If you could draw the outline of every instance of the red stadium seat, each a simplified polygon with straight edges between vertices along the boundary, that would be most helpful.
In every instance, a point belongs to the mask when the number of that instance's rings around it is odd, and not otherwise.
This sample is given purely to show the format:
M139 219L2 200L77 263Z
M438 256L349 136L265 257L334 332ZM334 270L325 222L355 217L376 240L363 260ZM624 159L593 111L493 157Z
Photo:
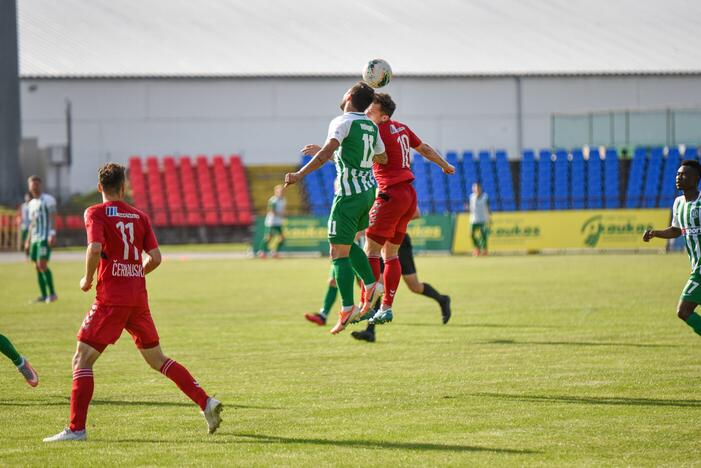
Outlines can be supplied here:
M202 216L200 202L196 186L194 173L191 161L188 155L181 157L179 166L180 178L182 185L186 210L186 224L190 226L198 226L202 224Z
M85 225L84 224L83 217L78 215L67 215L65 218L65 223L66 229L70 229L77 230L84 229Z
M165 156L163 159L164 168L163 173L165 183L166 195L166 205L168 208L171 225L176 226L182 226L186 225L186 220L184 210L184 203L181 194L181 185L179 181L178 173L175 160L172 156Z
M229 174L225 165L224 158L220 155L213 156L213 165L214 179L216 195L221 217L221 224L226 225L233 225L237 223L238 219L236 211L236 206L232 194L232 189Z
M248 183L242 163L239 156L234 155L230 157L230 167L231 179L233 184L234 198L238 210L239 218L239 223L243 225L251 225L251 202L249 192ZM243 214L248 212L248 217Z
M161 174L157 156L150 156L146 159L148 187L148 193L150 201L151 210L151 216L153 221L153 225L157 227L168 226L167 212Z
M146 193L146 189L141 158L138 156L132 156L129 160L129 184L131 187L133 203L137 208L148 211L149 207Z
M215 189L210 172L207 157L203 155L199 155L196 159L197 179L199 190L201 196L202 206L204 210L204 219L206 225L219 225L218 208L215 195Z

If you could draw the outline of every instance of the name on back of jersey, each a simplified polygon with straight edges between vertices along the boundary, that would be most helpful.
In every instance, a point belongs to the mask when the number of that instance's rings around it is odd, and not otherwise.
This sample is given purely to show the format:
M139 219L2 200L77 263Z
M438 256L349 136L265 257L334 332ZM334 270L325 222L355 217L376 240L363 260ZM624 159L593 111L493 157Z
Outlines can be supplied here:
M143 268L142 264L131 264L120 263L115 261L112 266L112 276L117 277L144 277Z

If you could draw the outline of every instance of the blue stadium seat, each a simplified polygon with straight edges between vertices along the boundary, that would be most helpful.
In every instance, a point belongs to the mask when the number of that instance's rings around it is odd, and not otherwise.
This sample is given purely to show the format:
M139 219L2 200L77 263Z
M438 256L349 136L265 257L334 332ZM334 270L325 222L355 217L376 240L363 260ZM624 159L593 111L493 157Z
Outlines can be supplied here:
M505 211L516 211L516 206L511 169L506 151L498 150L496 153L496 171L498 182L499 180L498 187L502 205L502 209Z
M604 206L607 208L620 208L620 187L619 160L617 150L614 148L607 148L606 150L604 164Z
M694 159L698 160L699 157L698 152L698 148L693 146L687 146L684 153L684 159Z
M641 206L641 201L643 182L646 166L646 152L644 148L636 148L633 157L630 167L628 178L628 183L626 191L626 199L625 204L626 208L637 208Z
M463 172L463 184L465 188L465 196L463 200L463 204L468 203L470 194L472 193L472 185L478 181L477 169L474 158L474 155L472 151L464 151L462 156Z
M643 191L643 207L648 208L653 208L657 206L660 187L663 159L663 148L657 147L652 149L648 164L648 166L644 180Z
M570 192L569 181L569 164L567 151L563 150L556 150L556 159L554 165L555 176L554 193L554 208L558 210L568 209L569 207Z
M520 210L532 210L535 206L535 156L533 150L523 150L520 172L519 184L520 188Z
M662 176L659 201L658 206L662 208L670 208L672 205L678 193L676 189L676 173L682 159L678 147L672 147L669 151L668 155L663 164Z
M479 179L482 186L483 190L488 196L490 200L490 209L493 211L501 211L501 205L495 179L493 164L491 158L490 152L485 150L478 152L478 165Z
M459 161L458 156L456 152L447 152L446 157L447 161L456 168L456 174L447 177L449 212L456 213L464 211L463 207L464 193L463 181L462 180L463 166L461 161Z
M537 166L537 177L536 194L537 208L540 210L550 210L552 207L552 155L550 150L541 150L539 153L539 158Z
M432 200L435 212L441 214L448 211L449 201L447 184L446 180L446 176L438 165L430 163L430 176Z
M589 157L586 163L587 171L586 170L587 180L587 207L594 209L602 208L603 204L602 185L603 185L602 168L602 164L600 154L598 148L595 148L590 151Z
M572 202L572 209L584 209L586 205L585 164L582 149L576 149L572 152L571 175L570 191Z

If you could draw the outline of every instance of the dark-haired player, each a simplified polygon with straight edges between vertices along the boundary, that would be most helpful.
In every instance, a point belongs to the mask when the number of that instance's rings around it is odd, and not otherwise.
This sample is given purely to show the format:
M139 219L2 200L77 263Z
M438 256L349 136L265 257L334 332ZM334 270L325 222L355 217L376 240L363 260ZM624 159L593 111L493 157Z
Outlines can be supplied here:
M39 176L33 175L28 178L28 191L32 198L27 204L28 215L30 222L29 233L25 241L25 252L28 252L31 259L35 264L41 296L32 302L39 303L45 302L50 303L56 301L57 297L54 285L52 272L48 265L51 254L51 249L55 245L56 237L55 221L57 204L54 197L43 191L43 181Z
M366 111L369 118L378 126L381 138L384 143L388 159L386 164L373 166L373 172L378 184L379 190L370 213L370 223L366 232L367 240L365 249L375 277L380 275L380 254L384 263L384 295L381 307L368 321L372 324L382 324L393 320L392 305L402 274L402 269L398 253L406 232L409 221L414 218L417 208L417 197L413 186L414 176L411 167L411 149L414 149L427 159L436 164L447 174L454 174L456 169L431 147L414 134L407 125L391 118L397 106L388 94L376 93L371 104Z
M125 167L114 163L108 163L99 170L98 190L102 195L103 203L89 207L84 214L88 243L86 255L85 275L80 281L80 287L85 293L91 289L95 272L98 272L95 301L85 318L77 336L78 342L73 362L73 383L70 406L70 426L54 436L45 438L43 442L86 440L85 428L88 409L94 391L93 365L107 346L116 342L125 328L130 333L137 347L148 364L169 378L191 399L200 407L207 423L209 433L213 433L220 426L222 405L203 390L185 367L164 355L159 344L159 337L149 310L145 279L145 275L157 268L162 260L156 237L146 214L124 202L125 192Z
M376 185L372 173L373 162L386 163L385 149L377 127L364 113L373 100L374 90L363 82L358 82L345 93L340 106L344 112L330 123L326 142L306 165L296 172L285 174L285 185L296 183L334 157L337 171L337 188L328 222L328 233L335 278L342 300L342 306L337 323L330 332L336 334L344 330L351 321L368 311L375 300L383 291L382 286L375 276L362 249L354 244L355 235L369 226L369 210L373 204ZM354 272L362 279L366 292L366 299L359 307L355 305L353 288ZM308 145L301 150L305 154L312 154L311 148L317 145Z
M676 198L673 205L671 226L663 230L649 230L644 233L643 240L647 243L651 238L672 239L681 236L685 236L686 248L691 264L691 273L688 281L682 290L677 309L677 316L686 322L697 334L701 335L701 317L694 310L701 302L701 198L699 190L699 182L701 178L701 166L696 160L684 160L676 173L676 188L684 193Z

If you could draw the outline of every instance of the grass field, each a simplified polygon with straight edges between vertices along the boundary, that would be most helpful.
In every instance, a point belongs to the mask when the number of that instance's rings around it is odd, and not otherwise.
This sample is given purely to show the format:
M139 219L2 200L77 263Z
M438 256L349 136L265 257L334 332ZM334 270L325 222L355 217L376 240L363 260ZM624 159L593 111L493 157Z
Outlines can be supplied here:
M302 313L319 308L329 263L322 259L165 262L149 279L151 306L166 354L188 366L205 389L225 402L224 422L218 434L209 437L198 411L169 380L145 366L127 335L105 353L95 367L96 390L88 421L89 442L46 446L40 440L63 429L67 418L75 333L93 297L78 291L81 263L53 263L61 301L48 305L26 305L36 295L34 274L29 264L0 264L0 328L34 364L43 379L37 389L29 389L8 361L0 360L0 465L336 465L355 466L366 465L562 465L701 466L696 444L701 436L701 397L698 393L701 370L701 339L674 315L676 299L688 273L688 261L680 255L603 255L595 256L541 256L505 258L418 257L419 276L453 297L454 319L443 327L435 303L400 288L395 306L395 322L378 329L378 343L355 342L347 331L337 337L303 320Z

